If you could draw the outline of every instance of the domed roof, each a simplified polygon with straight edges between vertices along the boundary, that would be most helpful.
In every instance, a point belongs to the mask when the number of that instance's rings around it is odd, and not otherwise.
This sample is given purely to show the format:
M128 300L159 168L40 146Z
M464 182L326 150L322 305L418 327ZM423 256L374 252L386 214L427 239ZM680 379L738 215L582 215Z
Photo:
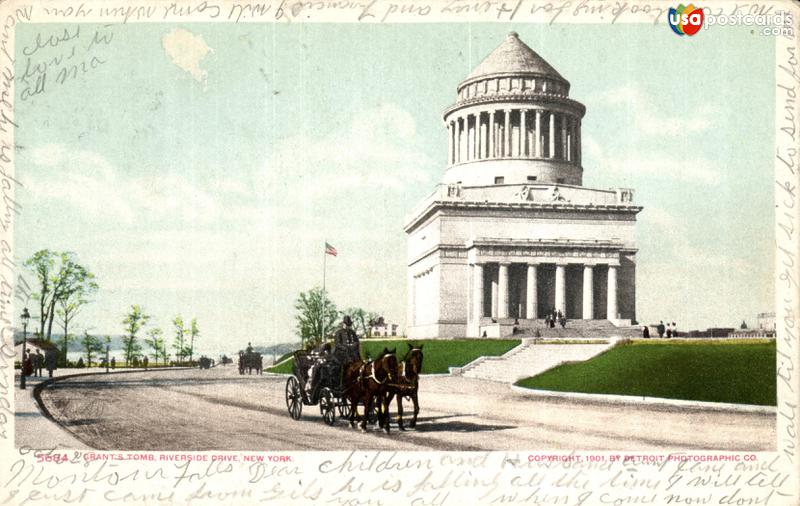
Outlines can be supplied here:
M516 32L511 32L500 46L487 56L469 75L464 82L475 80L487 76L501 74L532 74L546 76L566 82L564 78L547 62L521 40Z

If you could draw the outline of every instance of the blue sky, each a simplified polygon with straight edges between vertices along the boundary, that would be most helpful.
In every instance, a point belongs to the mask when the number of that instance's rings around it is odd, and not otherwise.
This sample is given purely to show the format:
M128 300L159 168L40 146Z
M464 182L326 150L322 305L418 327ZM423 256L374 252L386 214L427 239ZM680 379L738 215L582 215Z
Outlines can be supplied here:
M202 333L201 352L235 351L248 341L264 345L294 340L293 303L299 291L321 284L324 240L338 247L340 256L328 262L327 285L338 307L361 306L404 324L406 260L403 217L439 180L446 164L447 140L440 113L455 100L456 84L513 30L572 83L570 96L588 107L582 130L585 186L633 188L642 211L638 226L637 312L641 321L675 320L682 329L734 325L772 307L772 168L774 100L774 40L736 28L717 28L683 39L662 25L535 25L531 24L307 25L145 24L102 27L85 25L72 40L31 53L38 35L62 34L65 25L21 25L17 31L17 73L23 74L27 65L48 62L76 47L75 60L97 58L95 67L59 84L56 64L49 67L46 92L21 100L24 84L17 83L17 176L25 186L16 195L24 208L15 226L15 256L21 261L40 248L71 250L96 273L101 290L75 324L99 333L120 333L126 308L137 302L154 317L150 324L168 330L174 314L198 318ZM89 47L96 32L110 42Z

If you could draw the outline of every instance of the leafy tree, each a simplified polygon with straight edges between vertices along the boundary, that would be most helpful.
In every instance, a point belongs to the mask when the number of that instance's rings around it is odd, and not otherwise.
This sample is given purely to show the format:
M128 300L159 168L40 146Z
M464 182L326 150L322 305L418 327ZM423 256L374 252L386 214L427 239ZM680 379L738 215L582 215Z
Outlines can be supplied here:
M65 363L69 337L68 326L81 307L88 302L88 296L95 292L98 288L93 275L88 269L77 262L75 254L70 252L57 252L45 249L37 252L24 262L25 266L34 272L39 283L39 290L32 295L39 302L40 318L39 335L48 341L51 340L53 322L55 318L57 306L59 317L65 334L63 354Z
M372 327L380 316L376 313L367 311L361 308L355 307L351 307L342 312L342 316L349 315L352 320L357 333L367 338L372 337Z
M196 318L193 318L191 322L189 331L190 333L190 342L189 349L190 363L193 359L194 343L196 337L199 337L200 333Z
M56 310L56 317L63 330L63 358L65 364L69 342L74 338L68 332L70 322L78 315L84 305L88 303L88 296L96 291L99 286L90 279L89 282L77 286L74 291L68 293L58 301L58 307Z
M301 292L295 303L296 317L296 329L304 347L315 346L321 343L323 339L332 334L335 329L338 316L338 312L334 303L329 299L326 290L315 288L305 292Z
M175 338L173 341L173 348L175 351L176 358L178 362L182 362L188 353L188 348L186 345L186 341L185 336L188 331L185 327L185 325L181 315L177 315L172 322L175 328Z
M149 339L145 339L145 343L152 349L152 357L154 358L154 362L158 362L159 358L163 355L163 351L162 351L165 347L165 341L163 337L163 331L159 328L152 328L147 333Z
M55 268L55 263L58 253L44 249L37 252L23 263L24 266L32 271L35 275L39 284L39 290L33 293L33 298L39 301L39 307L40 311L39 316L40 322L38 334L43 337L43 330L46 325L49 305L52 298L52 272Z
M140 344L138 343L136 335L151 317L144 313L139 305L132 305L130 313L126 316L122 322L125 327L126 334L123 338L123 342L126 364L127 367L134 357L138 356L142 349Z
M102 353L103 349L103 342L97 337L89 334L87 330L84 330L84 336L81 340L81 345L83 346L86 358L86 366L91 368L93 355Z

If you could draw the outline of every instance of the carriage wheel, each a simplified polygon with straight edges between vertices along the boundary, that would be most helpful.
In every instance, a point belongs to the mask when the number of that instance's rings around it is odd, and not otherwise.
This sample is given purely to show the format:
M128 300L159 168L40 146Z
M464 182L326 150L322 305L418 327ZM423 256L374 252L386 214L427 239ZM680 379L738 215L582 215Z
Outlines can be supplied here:
M336 415L336 405L334 397L330 389L326 387L321 390L319 403L320 407L320 411L324 421L328 425L332 425L335 423Z
M300 419L302 411L302 393L299 381L295 376L290 376L286 384L286 400L287 408L292 419L296 420Z
M338 407L340 418L349 420L352 411L352 407L349 399L346 395L340 399Z

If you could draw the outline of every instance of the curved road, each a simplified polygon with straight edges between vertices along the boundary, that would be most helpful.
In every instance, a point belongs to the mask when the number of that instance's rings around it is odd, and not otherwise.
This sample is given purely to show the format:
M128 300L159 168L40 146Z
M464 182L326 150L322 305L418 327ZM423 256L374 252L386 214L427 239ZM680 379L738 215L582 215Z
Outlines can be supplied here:
M332 428L323 423L317 406L304 406L302 419L295 421L288 416L284 396L285 376L241 376L230 366L204 370L171 370L91 375L64 379L41 391L42 402L61 426L90 447L103 450L152 450L175 451L208 450L270 451L285 450L551 450L701 450L775 451L776 417L772 415L719 412L648 406L625 406L567 400L535 399L512 392L508 385L459 377L439 376L422 377L420 389L420 418L416 429L400 433L394 423L389 436L374 428L366 434L350 428L348 423L338 420Z

